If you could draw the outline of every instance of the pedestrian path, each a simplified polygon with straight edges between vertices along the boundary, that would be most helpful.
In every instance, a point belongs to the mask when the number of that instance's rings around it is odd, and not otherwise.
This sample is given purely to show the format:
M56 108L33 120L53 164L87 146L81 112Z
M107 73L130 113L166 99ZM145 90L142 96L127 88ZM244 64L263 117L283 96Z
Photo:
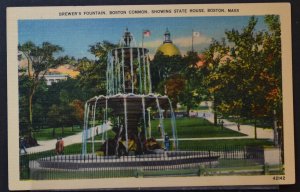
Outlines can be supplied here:
M224 123L224 127L229 129L235 131L242 133L248 136L248 138L255 138L255 131L254 126L250 125L240 125L240 130L238 130L238 128L237 123L229 121L225 119L222 119ZM257 138L260 139L268 139L273 140L274 136L273 133L274 135L273 129L266 129L257 127ZM206 119L210 122L213 123L214 121L214 115L213 113L209 111L204 111L206 112L198 112L198 117L201 117ZM237 137L240 138L245 138L243 137Z

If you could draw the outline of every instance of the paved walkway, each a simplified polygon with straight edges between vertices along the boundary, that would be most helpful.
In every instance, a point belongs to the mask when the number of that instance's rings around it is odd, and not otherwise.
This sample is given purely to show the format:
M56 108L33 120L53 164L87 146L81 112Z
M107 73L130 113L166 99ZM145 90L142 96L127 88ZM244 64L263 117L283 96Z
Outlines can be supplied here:
M228 121L229 120L223 119L222 119L224 122L224 127L225 127L234 131L236 131L244 134L248 136L247 138L255 138L254 127L255 126L249 125L240 125L240 130L238 130L237 123ZM257 127L257 138L260 139L270 139L272 140L274 138L273 133L274 135L273 129L266 129ZM204 112L198 112L198 117L202 117L206 119L212 123L214 122L214 115L212 112L208 111ZM236 137L239 138L246 138L244 137ZM205 117L204 115L205 112Z

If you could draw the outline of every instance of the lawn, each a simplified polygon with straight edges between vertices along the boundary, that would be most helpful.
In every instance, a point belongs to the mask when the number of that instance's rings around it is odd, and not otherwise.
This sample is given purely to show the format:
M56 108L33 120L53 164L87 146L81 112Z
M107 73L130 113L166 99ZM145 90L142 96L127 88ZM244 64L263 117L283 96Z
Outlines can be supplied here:
M177 132L178 138L194 138L217 137L232 137L245 136L244 134L224 128L222 130L220 126L215 126L211 123L205 119L199 118L177 118L176 121ZM76 134L82 131L78 126L74 126L73 131L71 127L64 127L64 132L62 135L62 128L55 128L55 134L53 137L53 128L45 128L38 131L34 132L34 137L38 140L48 140L55 139L58 137L65 137ZM157 118L156 120L152 120L151 124L152 128L152 135L156 138L160 138L160 134L157 129L159 121ZM165 119L164 122L165 132L172 136L171 119ZM111 138L115 135L112 131L108 131L108 137ZM97 140L101 140L103 135L99 134L99 135L94 138Z
M179 118L177 119L176 120L176 125L178 138L196 138L217 137L232 137L245 136L247 135L225 128L221 129L221 127L219 126L215 126L211 123L205 119L199 118ZM152 136L156 138L161 138L160 134L158 131L158 126L159 120L157 119L151 121L152 132ZM165 132L169 134L171 138L172 136L172 130L171 123L170 119L165 119L164 122ZM115 134L112 130L108 131L108 138L112 138L116 135ZM102 140L102 134L100 134L93 139L97 140Z
M82 152L82 144L80 143L75 143L77 144L68 145L70 146L65 146L64 150L64 154L66 155L73 154L81 154ZM36 153L25 155L22 156L27 156L28 160L35 160L40 158L43 157L53 156L56 155L55 152L54 148L53 150L50 150ZM87 152L90 153L92 152L92 145L91 143L87 143ZM101 146L103 144L99 143L95 143L95 150L98 150Z
M184 150L198 150L205 149L216 150L220 150L220 148L227 148L228 150L236 148L242 148L246 146L251 147L266 147L273 146L273 142L270 141L265 139L226 139L222 140L210 140L190 141L179 141L179 149Z
M55 128L55 133L53 137L53 128L45 128L41 129L38 131L36 131L33 133L35 138L39 141L40 140L47 140L56 139L58 137L65 137L76 134L77 133L82 131L79 126L74 126L74 127L72 131L72 127L64 127L64 131L62 134L62 130L59 126L59 128Z
M110 138L114 138L115 137L115 133L111 130L107 131L107 137ZM95 136L94 139L95 140L102 140L102 134L99 134ZM91 141L92 139L93 138L88 139ZM104 141L105 139L105 134L104 136Z
M217 137L231 137L246 136L246 135L229 129L223 128L222 130L220 126L215 126L207 120L202 118L177 118L176 121L177 132L178 138L196 138ZM152 132L152 136L157 137L155 138L160 138L159 131L158 133L158 128L159 120L157 119L158 120L154 120L151 122ZM165 132L172 136L172 132L171 123L170 119L166 119L164 120L164 124Z

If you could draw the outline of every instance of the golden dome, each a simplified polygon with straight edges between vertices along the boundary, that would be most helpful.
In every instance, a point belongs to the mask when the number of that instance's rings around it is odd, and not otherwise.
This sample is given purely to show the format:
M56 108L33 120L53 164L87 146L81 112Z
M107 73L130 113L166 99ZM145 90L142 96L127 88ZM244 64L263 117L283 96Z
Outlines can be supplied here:
M166 56L168 56L181 55L179 49L172 43L166 43L162 44L157 50L156 53L161 52Z
M173 43L171 39L171 35L168 29L166 29L166 32L164 34L164 38L165 38L162 45L157 49L156 53L161 52L166 56L168 56L181 55L179 50Z

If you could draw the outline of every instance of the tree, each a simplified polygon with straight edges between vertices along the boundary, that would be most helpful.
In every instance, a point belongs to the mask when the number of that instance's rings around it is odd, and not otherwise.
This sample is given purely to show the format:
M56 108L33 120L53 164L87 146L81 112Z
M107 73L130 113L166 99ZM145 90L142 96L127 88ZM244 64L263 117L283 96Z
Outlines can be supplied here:
M172 101L172 105L173 109L176 109L177 105L177 104L180 100L180 95L182 95L184 91L185 85L186 87L186 82L184 76L180 74L176 74L170 77L165 81L163 83L165 86L166 94L171 100Z
M65 126L70 126L79 125L81 126L83 119L83 117L80 121L76 114L78 111L81 114L77 108L80 106L73 106L73 102L78 103L82 103L82 101L87 99L86 96L82 90L79 85L79 80L70 78L66 80L57 82L48 87L47 98L44 102L44 107L51 111L51 109L59 114L59 116L56 116L52 113L48 114L48 118L50 123L52 121L56 122L56 126L62 126L61 127L63 132ZM57 106L55 110L53 110L53 106ZM58 122L57 120L52 118L58 118ZM52 126L55 126L53 123Z
M218 41L213 39L211 44L209 46L203 53L204 57L203 59L204 65L202 69L201 70L202 75L205 77L204 82L204 86L208 92L207 96L213 100L214 121L214 124L217 125L218 105L220 104L221 96L222 91L218 91L218 90L222 84L220 76L219 69L222 65L224 62L224 58L228 55L229 51L229 49L225 42L225 38L223 38L221 42Z
M20 75L18 81L19 79L19 85L18 89L19 93L19 118L20 134L23 135L24 135L27 130L29 126L29 120L28 115L29 117L28 104L28 100L27 95L30 84L29 77L26 75Z
M265 62L266 56L264 48L264 34L260 31L256 32L255 29L258 20L254 17L251 17L247 26L243 29L241 33L236 30L227 31L226 34L229 42L234 43L234 58L231 63L231 67L233 65L239 66L234 79L236 81L242 77L242 81L237 88L243 97L243 109L244 115L254 118L255 138L257 138L257 133L256 129L257 123L257 119L269 115L272 111L270 107L266 101L266 97L273 88L273 84L271 79L268 79L269 75L267 73L268 69L270 66Z
M47 72L49 68L53 68L63 63L66 58L62 57L55 58L54 55L59 53L64 50L60 46L51 44L52 43L44 42L41 46L37 46L31 42L27 42L18 46L18 50L24 55L27 60L27 72L29 83L27 97L28 95L28 118L29 126L28 130L30 135L32 135L33 110L33 98L37 88L42 80L44 76Z
M71 118L73 122L75 122L80 125L80 128L82 124L83 126L84 116L84 103L82 101L78 100L74 100L70 103L70 107L72 108Z
M281 107L281 73L280 30L278 20L275 16L267 16L265 20L269 26L269 32L258 31L254 30L258 19L254 17L250 18L247 26L240 31L234 29L225 32L229 47L224 43L213 43L205 53L205 59L211 63L206 66L208 73L207 80L210 93L213 95L218 104L216 109L224 114L241 116L254 119L254 133L256 139L257 137L256 127L258 119L273 118L273 111L275 106ZM219 47L221 49L213 49L215 47ZM219 54L219 57L214 56Z
M58 106L54 104L50 107L48 114L47 114L49 122L48 124L53 127L52 136L55 137L55 131L56 127L58 127L60 123L60 110Z
M280 19L278 15L266 15L265 18L265 23L267 24L269 32L264 33L264 47L265 61L268 66L268 70L265 76L269 81L271 80L273 84L273 89L270 90L266 98L268 103L273 109L273 117L274 125L273 123L275 145L279 145L279 146L283 144L281 139L282 137L282 132L283 131L279 132L278 126L283 126L282 101L282 77L281 68L282 70L281 64L282 60L281 53L281 36Z
M200 68L197 64L200 59L197 53L192 51L188 52L183 58L179 55L167 56L160 52L157 53L151 63L152 83L155 91L160 93L165 94L171 99L173 107L176 108L176 104L179 103L184 104L187 108L187 113L189 113L190 109L199 103L203 99L205 94L205 90L203 86L203 75Z
M187 114L189 114L190 109L199 104L204 98L206 94L206 92L204 86L204 77L200 66L198 66L198 61L199 63L200 59L197 53L198 52L190 51L183 58L183 62L182 62L184 67L181 69L181 73L183 76L185 80L185 85L180 95L179 94L180 99L180 103L184 104L186 107Z
M93 45L91 45L89 51L98 59L95 61L91 60L87 58L83 58L78 60L77 63L77 68L80 72L80 74L78 78L80 82L80 86L82 87L83 91L89 95L89 97L96 96L94 95L106 94L106 78L107 62L108 52L113 49L117 47L118 46L107 41L102 41L104 42L99 42Z
M180 55L169 56L165 55L161 52L157 52L159 53L156 53L154 58L151 62L150 68L151 67L152 86L154 91L162 94L166 94L165 86L166 80L170 77L179 73L183 67L182 58Z

